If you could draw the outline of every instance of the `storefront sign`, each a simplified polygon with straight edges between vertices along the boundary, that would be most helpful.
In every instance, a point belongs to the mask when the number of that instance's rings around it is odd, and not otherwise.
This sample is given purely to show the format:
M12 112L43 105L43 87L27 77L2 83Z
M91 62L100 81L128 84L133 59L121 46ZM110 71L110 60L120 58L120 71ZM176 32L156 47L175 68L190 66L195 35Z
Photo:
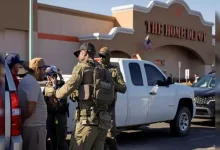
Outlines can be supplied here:
M136 54L132 54L131 58L133 59L137 59L137 58Z
M166 36L171 37L182 39L185 39L195 41L205 42L206 40L206 33L202 31L196 30L191 29L178 26L171 25L167 24L163 24L155 22L149 21L145 21L146 31L146 33L149 33L157 35L162 35Z
M158 66L165 66L165 60L155 60L155 64Z
M131 55L131 58L134 59L142 60L139 54L137 53L135 53Z

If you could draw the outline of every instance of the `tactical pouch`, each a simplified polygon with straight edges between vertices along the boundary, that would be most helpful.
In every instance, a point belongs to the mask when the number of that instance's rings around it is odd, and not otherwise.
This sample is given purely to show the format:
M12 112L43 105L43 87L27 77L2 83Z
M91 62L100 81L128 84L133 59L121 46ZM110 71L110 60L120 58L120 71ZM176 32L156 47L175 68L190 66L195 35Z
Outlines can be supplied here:
M111 115L109 112L105 111L101 111L99 114L99 122L98 127L102 129L107 129L107 130L111 128L112 128L112 124Z
M91 97L93 90L91 87L91 85L87 84L83 85L82 84L79 88L79 100L91 100Z
M96 88L94 92L96 93L94 93L95 95L95 103L100 104L108 104L108 105L112 104L113 98L114 100L114 95L113 91L114 85L111 83L106 82L101 80L96 80Z
M96 67L95 67L93 75L93 84L94 90L93 95L93 99L97 107L99 107L99 104L110 105L112 104L114 96L114 83L111 72L105 68L100 66Z
M88 120L88 124L93 125L98 125L98 120L97 113L95 111L94 107L90 107L92 108L87 112L89 113Z
M78 109L76 109L74 117L74 120L77 121L80 119L80 110Z

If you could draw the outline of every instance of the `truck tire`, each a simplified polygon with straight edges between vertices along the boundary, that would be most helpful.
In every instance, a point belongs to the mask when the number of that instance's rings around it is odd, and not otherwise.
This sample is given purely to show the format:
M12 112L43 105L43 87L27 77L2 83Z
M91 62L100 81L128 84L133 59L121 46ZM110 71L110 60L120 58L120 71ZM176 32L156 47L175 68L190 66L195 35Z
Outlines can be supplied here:
M174 121L173 119L170 123L170 126L171 134L177 136L184 136L188 134L189 132L190 127L191 123L191 114L188 108L186 107L180 107L177 112L176 117L175 115Z

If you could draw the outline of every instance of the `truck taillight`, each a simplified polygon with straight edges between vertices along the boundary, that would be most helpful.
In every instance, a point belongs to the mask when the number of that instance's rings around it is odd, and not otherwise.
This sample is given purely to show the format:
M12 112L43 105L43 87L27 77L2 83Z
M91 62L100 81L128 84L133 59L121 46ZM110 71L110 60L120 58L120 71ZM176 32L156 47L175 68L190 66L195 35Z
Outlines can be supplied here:
M19 106L19 102L18 95L14 92L10 92L11 106L11 135L14 136L20 135L21 125L21 114Z

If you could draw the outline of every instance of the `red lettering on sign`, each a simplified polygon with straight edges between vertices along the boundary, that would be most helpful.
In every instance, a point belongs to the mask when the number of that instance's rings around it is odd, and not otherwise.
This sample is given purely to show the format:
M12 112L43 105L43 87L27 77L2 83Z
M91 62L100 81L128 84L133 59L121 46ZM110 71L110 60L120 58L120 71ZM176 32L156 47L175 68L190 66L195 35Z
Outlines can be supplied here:
M152 31L153 29L152 33L154 34L157 34L158 33L157 30L157 23L155 22L152 23L152 29L153 27Z
M195 33L197 34L197 40L200 41L202 41L202 37L203 38L199 31Z
M189 32L189 39L193 40L194 39L193 35L194 37L193 32L193 30L190 29Z
M162 33L162 24L159 23L158 26L158 35L161 35Z
M178 18L181 14L181 10L178 6L178 8L176 8L176 15Z
M185 29L181 27L181 38L185 39L186 37L186 33Z
M176 35L176 27L175 26L171 26L171 37L175 37Z
M150 33L159 35L164 34L162 35L172 37L185 39L189 40L200 41L204 42L206 39L206 33L202 31L198 31L182 27L175 26L167 24L164 24L164 25L160 23L148 21L145 21L146 31L146 33Z
M180 30L181 32L180 28L181 29L180 27L176 27L176 37L180 38L181 36L180 32L181 34Z
M195 31L194 32L194 39L195 41L199 41L199 32Z
M165 36L170 36L170 25L166 24L165 27Z
M187 36L186 39L189 40L190 38L190 32L189 34L190 29L187 29L186 32L187 32Z

